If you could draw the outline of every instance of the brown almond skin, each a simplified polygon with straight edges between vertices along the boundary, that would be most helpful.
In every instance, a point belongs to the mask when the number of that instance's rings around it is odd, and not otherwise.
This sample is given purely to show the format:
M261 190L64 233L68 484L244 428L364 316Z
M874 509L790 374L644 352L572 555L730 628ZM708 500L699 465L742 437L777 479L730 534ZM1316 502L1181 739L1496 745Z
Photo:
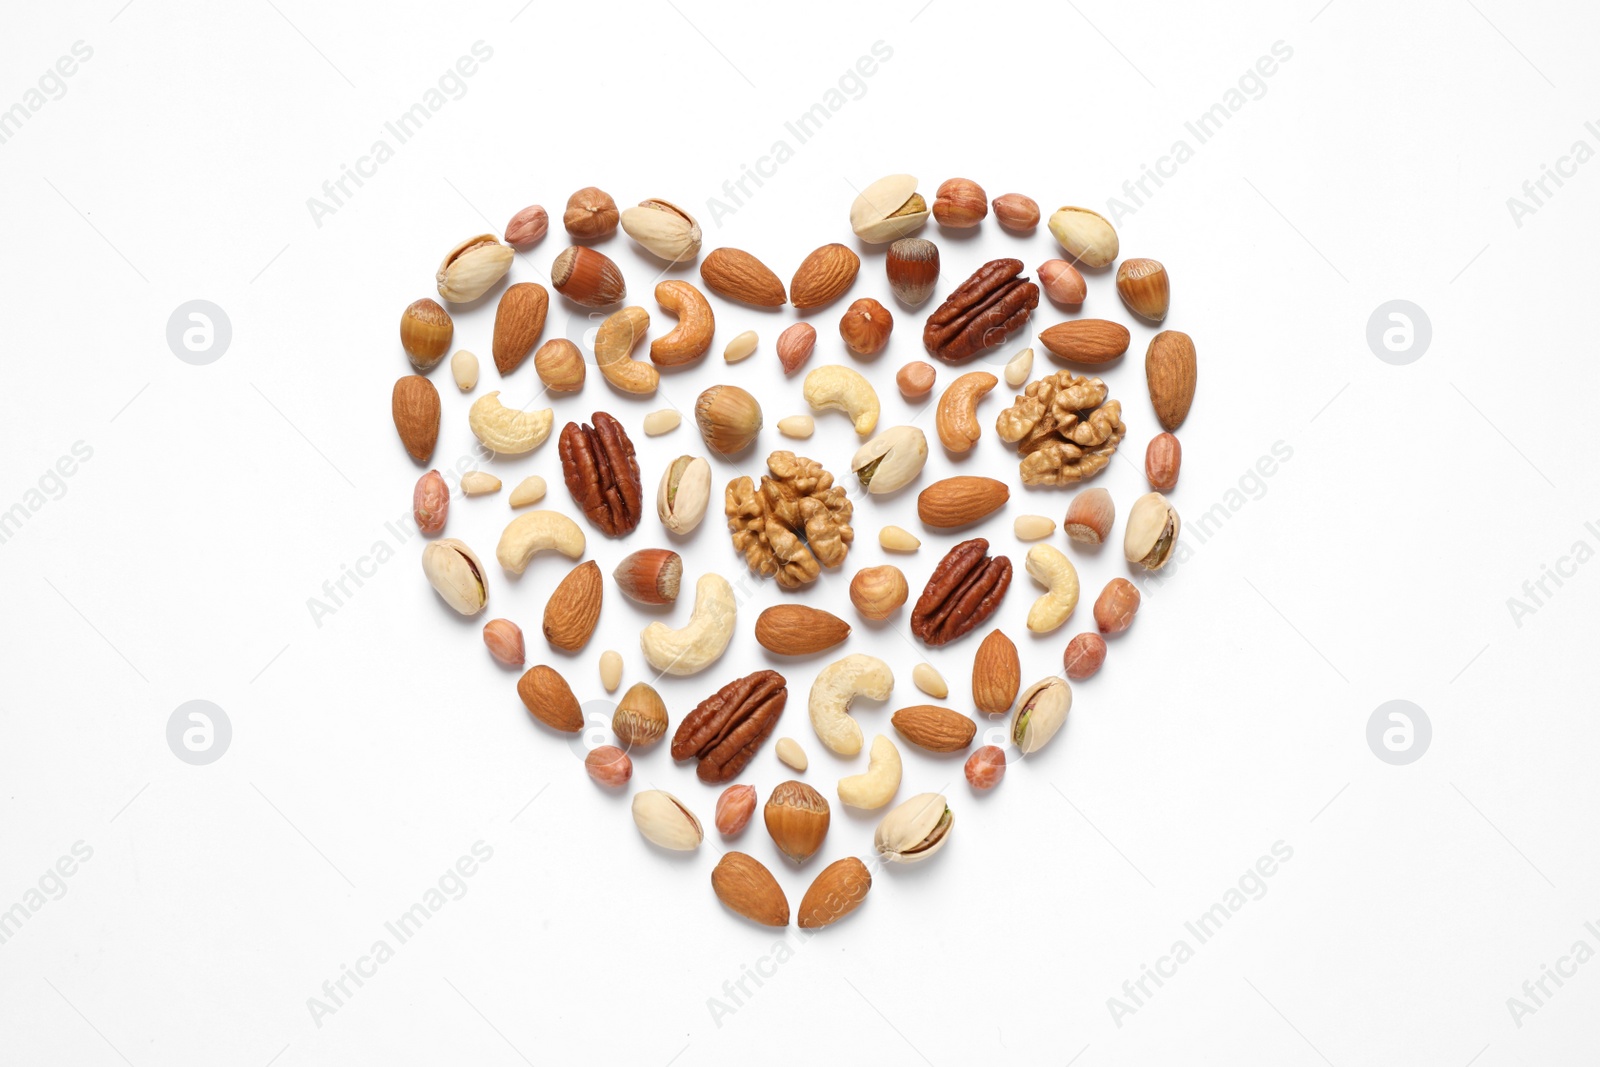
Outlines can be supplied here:
M492 355L498 371L503 378L516 369L533 349L543 331L548 310L548 293L541 284L524 282L509 286L502 295L497 307L492 342Z
M1149 394L1159 422L1164 430L1174 432L1180 427L1189 412L1196 391L1197 359L1194 343L1188 335L1179 331L1166 330L1153 337L1147 350L1145 366Z
M951 529L979 522L1003 507L1009 499L1009 487L1003 482L982 476L956 476L937 481L925 488L918 496L917 505L919 518L928 528Z
M783 284L779 278L756 257L740 249L723 247L716 249L703 259L699 269L703 281L708 288L724 298L760 307L779 307L786 303L787 299Z
M937 752L959 752L970 746L976 731L976 723L970 718L951 709L932 705L917 705L898 710L891 716L891 723L905 740L927 750Z
M399 437L408 454L419 464L426 464L431 457L437 442L440 422L441 404L437 390L430 380L419 375L408 375L397 380L392 393L392 417Z
M581 650L593 634L601 608L604 583L598 564L590 559L574 567L555 588L546 604L543 620L543 631L549 645L563 651L574 652Z
M851 631L850 625L842 619L826 611L800 604L783 604L767 608L758 616L755 626L756 640L767 650L779 655L798 656L814 654L836 646L847 638Z
M971 686L973 701L979 711L987 715L1003 714L1010 710L1020 688L1020 661L1017 647L1001 630L996 629L987 634L974 657Z
M1127 350L1131 338L1127 328L1118 323L1100 319L1075 319L1048 328L1039 334L1038 341L1051 353L1068 362L1095 366L1109 363L1121 357Z
M844 244L833 243L821 247L810 253L795 272L790 285L790 297L794 308L803 310L821 307L834 301L848 291L857 276L860 265L860 258Z
M772 874L763 864L747 854L731 851L724 854L712 872L711 879L714 891L723 904L747 919L766 926L783 927L788 925L790 916L789 906L781 888Z
M872 883L871 872L858 858L849 857L833 862L819 874L802 898L798 914L798 924L801 928L812 929L826 927L850 914L863 903Z
M526 707L535 718L554 729L569 733L580 733L583 727L583 718L580 705L564 678L550 666L538 665L524 673L518 683L518 694Z

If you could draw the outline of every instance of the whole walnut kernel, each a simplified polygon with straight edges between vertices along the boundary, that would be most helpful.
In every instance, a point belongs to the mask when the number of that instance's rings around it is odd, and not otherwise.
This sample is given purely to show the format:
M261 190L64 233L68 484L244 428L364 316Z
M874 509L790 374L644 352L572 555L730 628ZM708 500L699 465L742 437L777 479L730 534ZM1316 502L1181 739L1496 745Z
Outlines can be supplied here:
M849 523L854 511L845 489L818 462L787 451L775 451L766 459L770 475L762 477L758 486L747 476L730 481L725 492L725 512L734 547L744 555L750 570L764 577L775 577L781 587L791 590L815 581L823 567L836 568L844 562L854 535Z
M1029 384L1023 394L997 417L996 430L1000 439L1016 445L1023 458L1019 468L1024 485L1064 485L1090 478L1106 467L1126 432L1119 401L1107 400L1108 390L1102 379L1081 377L1063 369Z

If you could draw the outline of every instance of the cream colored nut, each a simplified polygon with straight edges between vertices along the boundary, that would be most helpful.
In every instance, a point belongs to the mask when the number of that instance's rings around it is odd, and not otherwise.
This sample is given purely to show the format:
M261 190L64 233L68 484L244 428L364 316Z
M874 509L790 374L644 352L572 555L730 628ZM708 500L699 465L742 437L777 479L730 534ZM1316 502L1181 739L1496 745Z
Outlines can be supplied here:
M945 797L933 792L913 797L890 811L879 824L874 834L874 847L886 862L912 863L925 860L942 848L953 825L953 818Z
M1072 693L1068 684L1055 676L1034 683L1019 696L1010 727L1011 740L1024 755L1033 753L1044 746L1059 730L1064 723L1072 703Z
M709 572L697 581L695 603L688 625L675 630L658 621L652 623L641 633L640 644L647 662L656 671L678 676L692 675L706 668L722 656L733 636L736 618L736 606L731 585L719 575Z
M499 399L500 393L497 389L485 394L473 403L468 412L469 427L484 446L501 455L521 455L533 451L549 437L553 423L553 409L547 408L530 411L522 411L504 406Z
M1030 375L1034 358L1034 350L1030 347L1020 351L1005 365L1003 376L1007 385L1012 388L1021 388Z
M482 471L468 471L461 476L460 487L463 493L468 496L473 496L491 494L499 491L502 486L501 480L493 475Z
M908 531L898 526L891 525L881 528L879 535L879 543L885 550L899 552L915 552L920 546L920 540Z
M919 662L913 670L912 679L917 688L928 695L941 700L947 698L949 691L948 686L945 680L936 669L926 662Z
M512 508L523 507L537 502L543 498L547 491L546 481L540 476L532 475L523 479L512 491L509 498L509 503Z
M698 848L703 838L703 831L699 820L675 796L660 790L644 790L634 796L631 806L632 814L637 827L646 839L661 847L678 851L692 851Z
M623 672L623 661L621 655L614 650L607 650L600 655L598 665L599 673L603 686L608 693L613 693L619 687Z
M655 367L631 358L632 351L645 336L649 325L649 314L643 307L631 306L622 309L607 317L597 330L594 343L595 364L609 383L620 391L634 395L649 395L656 390L660 375Z
M866 378L852 368L840 365L817 367L806 375L803 385L803 397L814 410L836 410L844 412L851 420L858 435L864 437L872 433L877 424L880 408L878 396Z
M987 372L975 371L960 375L945 390L938 401L936 413L936 430L945 449L958 454L968 452L982 434L976 415L976 409L980 400L998 384L998 378Z
M785 737L778 740L775 747L776 754L780 761L798 772L804 772L808 766L808 760L801 746L793 738Z
M514 574L523 574L534 555L544 551L556 551L570 559L577 559L583 554L586 542L583 532L572 519L558 512L547 510L539 510L518 515L504 529L497 547L496 556L502 567Z
M857 197L850 208L850 224L856 235L868 243L881 244L908 236L921 227L928 217L929 209L923 197L917 193L917 179L912 175L898 174L882 178L870 184Z
M510 246L503 244L492 234L484 234L462 241L446 255L437 272L436 281L439 293L445 300L456 303L466 303L478 298L506 274L516 254Z
M1140 497L1130 510L1126 525L1124 550L1126 559L1148 570L1159 570L1170 560L1177 543L1180 525L1179 515L1162 494L1153 492Z
M898 426L881 433L862 446L852 458L850 466L864 488L873 494L891 493L911 483L922 471L928 455L926 438L922 431L912 426Z
M486 580L482 567L474 553L465 543L453 538L443 538L426 544L422 554L422 563L425 574L433 588L448 605L461 614L470 616L482 611L487 604L488 594Z
M880 734L874 737L869 753L868 769L865 773L842 778L838 783L837 790L841 802L851 807L864 810L874 810L888 804L898 789L902 775L902 761L897 748L887 736Z
M778 421L777 428L781 435L797 439L806 439L812 436L815 427L813 418L807 415L788 416Z
M1030 576L1049 590L1036 600L1030 609L1026 623L1028 629L1035 633L1049 633L1059 628L1073 613L1079 598L1079 580L1075 567L1069 558L1050 544L1037 544L1030 548L1025 558L1025 569Z
M678 317L677 326L651 343L650 358L653 363L664 366L682 366L697 360L708 351L715 331L714 313L704 295L691 283L681 280L667 280L658 284L654 291L655 298L662 307Z
M686 534L694 530L703 519L710 499L711 475L709 464L705 459L686 455L677 457L665 470L658 488L657 501L658 517L666 529L677 534Z
M1024 515L1018 517L1014 522L1014 535L1021 541L1033 541L1042 539L1051 535L1055 529L1055 521L1046 517L1037 515Z
M1048 222L1048 228L1066 252L1088 267L1106 267L1116 260L1119 249L1118 237L1112 224L1101 215L1087 208L1064 206L1054 211Z
M752 330L747 330L735 336L726 346L723 354L725 361L730 364L739 362L749 357L756 351L758 344L758 334Z
M454 381L462 392L470 392L475 386L479 377L479 361L475 354L467 350L463 349L457 351L451 358L451 370Z
M850 654L823 668L813 683L809 698L809 711L812 724L819 738L828 749L838 755L850 757L859 753L862 746L862 734L859 726L849 714L850 703L859 695L875 700L886 700L893 686L893 674L884 660L864 654Z
M649 199L622 212L619 221L624 232L648 251L667 262L692 261L699 253L703 234L695 219L682 209L664 200Z
M647 414L643 421L643 431L648 436L658 436L675 430L681 423L681 416L679 412L673 409L661 409Z

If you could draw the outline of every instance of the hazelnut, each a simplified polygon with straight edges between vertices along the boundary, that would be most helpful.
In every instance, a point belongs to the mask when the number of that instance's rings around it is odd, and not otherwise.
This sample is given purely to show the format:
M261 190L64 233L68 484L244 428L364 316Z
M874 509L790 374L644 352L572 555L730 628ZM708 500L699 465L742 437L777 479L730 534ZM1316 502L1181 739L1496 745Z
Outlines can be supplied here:
M871 298L862 298L851 304L840 322L840 333L847 347L855 354L866 357L875 356L886 347L893 327L893 317L881 303Z
M715 825L719 832L725 836L732 836L741 832L752 817L756 801L756 791L753 786L738 784L728 787L717 800L714 819Z
M915 307L926 301L933 293L940 275L940 262L938 248L933 242L918 238L904 238L893 242L886 255L885 268L891 289L897 299L908 306Z
M1093 614L1099 631L1103 634L1115 634L1123 632L1130 627L1140 604L1140 595L1136 587L1127 579L1118 577L1111 580L1102 591L1094 605Z
M1040 285L1051 300L1059 304L1074 306L1082 303L1086 295L1086 285L1080 272L1066 260L1054 259L1041 264L1037 272Z
M400 328L400 336L403 349L418 373L427 373L440 362L448 350L453 334L453 322L447 311L437 302L429 298L422 298L407 306L403 313Z
M585 760L585 767L591 778L601 785L614 788L624 785L631 779L632 765L630 757L618 747L610 745L602 745L590 751Z
M664 737L669 724L667 710L658 692L649 684L639 681L626 691L613 712L612 730L619 740L631 748L650 745Z
M1070 504L1063 523L1064 531L1074 541L1085 544L1102 544L1108 538L1115 518L1115 507L1109 492L1102 487L1081 491Z
M936 380L937 370L930 364L923 361L913 361L900 368L896 376L896 383L903 396L909 399L920 399L930 393Z
M1144 258L1130 258L1122 262L1117 272L1116 285L1119 295L1127 307L1135 314L1149 321L1160 322L1166 317L1170 299L1170 285L1168 275L1163 265L1156 260Z
M1041 213L1037 203L1032 199L1019 193L1007 193L995 198L992 205L997 221L1007 229L1024 233L1033 231L1040 221Z
M1068 678L1075 681L1079 681L1089 678L1099 671L1105 659L1107 648L1104 640L1099 634L1086 632L1077 635L1070 641L1063 654L1063 665Z
M581 240L598 240L607 238L616 232L619 221L619 213L613 197L593 186L578 190L569 198L562 222L570 235Z
M714 452L722 456L732 456L741 452L755 441L763 424L762 411L756 399L747 391L732 385L716 385L702 392L698 398L694 409L697 425L706 444Z
M797 781L786 781L775 788L764 808L764 820L770 835L781 852L797 863L803 863L819 850L826 836L830 820L830 810L827 801L813 787Z
M968 228L977 226L988 213L987 195L982 187L969 179L955 178L946 181L939 186L932 209L933 216L941 226L952 228Z
M857 610L864 618L875 621L881 621L888 618L906 602L909 592L907 580L899 568L892 565L880 565L861 569L852 579L849 589L850 598Z
M659 548L637 550L624 558L614 571L613 577L619 589L634 602L649 605L661 605L673 603L679 595L683 568L681 557L675 551Z
M1160 492L1170 491L1177 484L1181 461L1181 444L1173 434L1165 432L1150 440L1145 459L1145 472L1151 488Z

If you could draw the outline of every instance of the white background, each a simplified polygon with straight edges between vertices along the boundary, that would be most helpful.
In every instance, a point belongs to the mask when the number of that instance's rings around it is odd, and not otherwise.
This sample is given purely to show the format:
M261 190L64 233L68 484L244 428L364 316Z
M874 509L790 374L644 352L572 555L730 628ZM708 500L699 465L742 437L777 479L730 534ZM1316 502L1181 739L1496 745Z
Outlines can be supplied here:
M1594 13L1575 4L1378 3L754 5L685 0L622 10L521 2L383 6L113 0L15 11L0 49L0 106L9 107L81 39L94 53L0 150L9 290L1 509L20 502L79 440L94 451L0 548L6 603L0 908L12 907L80 840L94 854L0 949L1 1061L16 1063L884 1063L1574 1064L1595 1046L1600 962L1585 965L1519 1026L1506 1004L1600 922L1593 641L1598 568L1585 564L1519 621L1507 606L1600 522L1591 440L1597 373L1586 331L1598 170L1581 168L1517 226L1505 201L1590 134ZM1100 209L1182 137L1194 155L1119 224L1124 253L1163 259L1174 278L1170 325L1197 339L1201 376L1175 500L1194 554L1146 602L1052 745L978 797L951 760L909 750L901 795L943 789L956 815L951 845L923 866L880 871L860 912L812 939L755 927L723 910L707 884L723 840L676 858L642 843L619 796L588 781L578 746L531 721L478 636L428 589L407 515L417 474L389 424L390 384L407 369L394 326L452 244L584 185L678 201L702 219L706 245L750 249L787 279L807 250L848 236L851 188L904 169L930 194L944 177ZM640 403L600 380L554 402L557 426L608 409L635 434L648 497L671 455L702 450L691 425L647 444L640 418L724 380L759 392L769 424L756 450L715 474L758 473L779 417L804 411L799 380L777 381L772 339L796 314L748 311L713 298L720 324L714 354ZM621 649L630 682L647 677L636 634L650 617L608 588L600 632L581 656L552 655L538 634L545 591L567 566L542 557L518 583L490 562L491 608L528 631L530 662L553 662L592 700L600 650ZM825 753L805 721L805 691L828 657L775 665L749 629L777 587L749 579L728 656L701 676L661 684L674 720L738 673L774 664L792 694L778 733L801 741L823 794L851 767ZM1026 682L1050 673L1120 558L1074 551L1086 597L1067 629L1031 640L1015 515L1062 515L1069 492L1020 490L984 531L1019 567L998 622L1020 643ZM307 1006L479 840L494 851L465 888L320 1026ZM1115 1020L1107 1005L1280 840L1294 857L1136 1013ZM306 206L481 39L493 58L320 227ZM1130 433L1104 483L1124 509L1141 489L1143 445L1156 430L1140 367L1150 328L1135 325L1131 355L1106 372ZM757 820L735 844L772 866L794 905L825 861L869 852L873 818L837 806L826 850L800 870L782 862ZM843 591L889 521L919 530L910 493L856 502L856 548L806 596L853 618ZM941 233L946 291L986 258L1015 254L1032 270L1057 252L1047 231L1014 238L989 220L974 239ZM1380 362L1366 342L1368 316L1392 298L1416 302L1432 321L1432 346L1407 367ZM891 701L859 712L869 740L915 693L905 614L881 628L860 623L845 649L883 656L898 678ZM191 698L225 708L234 737L219 762L193 768L168 749L167 718ZM234 339L217 363L191 367L167 348L168 315L192 298L224 308ZM1368 717L1392 698L1424 708L1434 737L1418 762L1391 767L1367 747ZM897 307L892 347L870 366L889 425L933 420L898 396L892 372L921 353L922 310ZM1183 127L1222 99L1281 40L1291 56L1203 146ZM825 98L878 40L893 52L805 145L783 126ZM634 785L673 789L708 822L716 794L660 747L638 757ZM923 481L959 470L1015 479L1015 456L992 436L1004 386L980 408L986 436L964 463L934 455ZM453 501L448 529L489 559L508 511L504 496ZM715 514L682 546L689 574L744 572ZM783 139L794 154L718 225L707 203ZM308 603L382 542L396 554L319 625ZM571 511L553 440L528 458L490 465L508 484L542 473L552 506ZM441 469L470 452L463 399L441 366ZM840 415L823 415L805 452L841 474L856 443ZM620 235L604 245L654 319L654 265ZM492 390L492 301L457 314L457 344L479 352ZM607 573L627 550L665 541L653 514L624 542L589 531L589 552ZM963 708L976 636L928 654ZM915 595L954 536L931 534L903 564ZM541 280L564 243L559 229L515 264L511 280ZM834 330L843 302L811 316L822 339L811 365L848 360ZM1247 500L1201 545L1190 530L1244 480ZM1096 276L1082 313L1129 321L1107 276ZM765 794L788 774L767 745L742 777ZM879 253L869 252L852 293L890 301ZM729 368L720 346L746 327L762 334L756 357ZM773 976L736 1004L723 987L759 965ZM506 399L532 402L538 383L529 365L506 382ZM1281 441L1293 455L1259 484L1246 476ZM576 310L556 300L547 338Z

